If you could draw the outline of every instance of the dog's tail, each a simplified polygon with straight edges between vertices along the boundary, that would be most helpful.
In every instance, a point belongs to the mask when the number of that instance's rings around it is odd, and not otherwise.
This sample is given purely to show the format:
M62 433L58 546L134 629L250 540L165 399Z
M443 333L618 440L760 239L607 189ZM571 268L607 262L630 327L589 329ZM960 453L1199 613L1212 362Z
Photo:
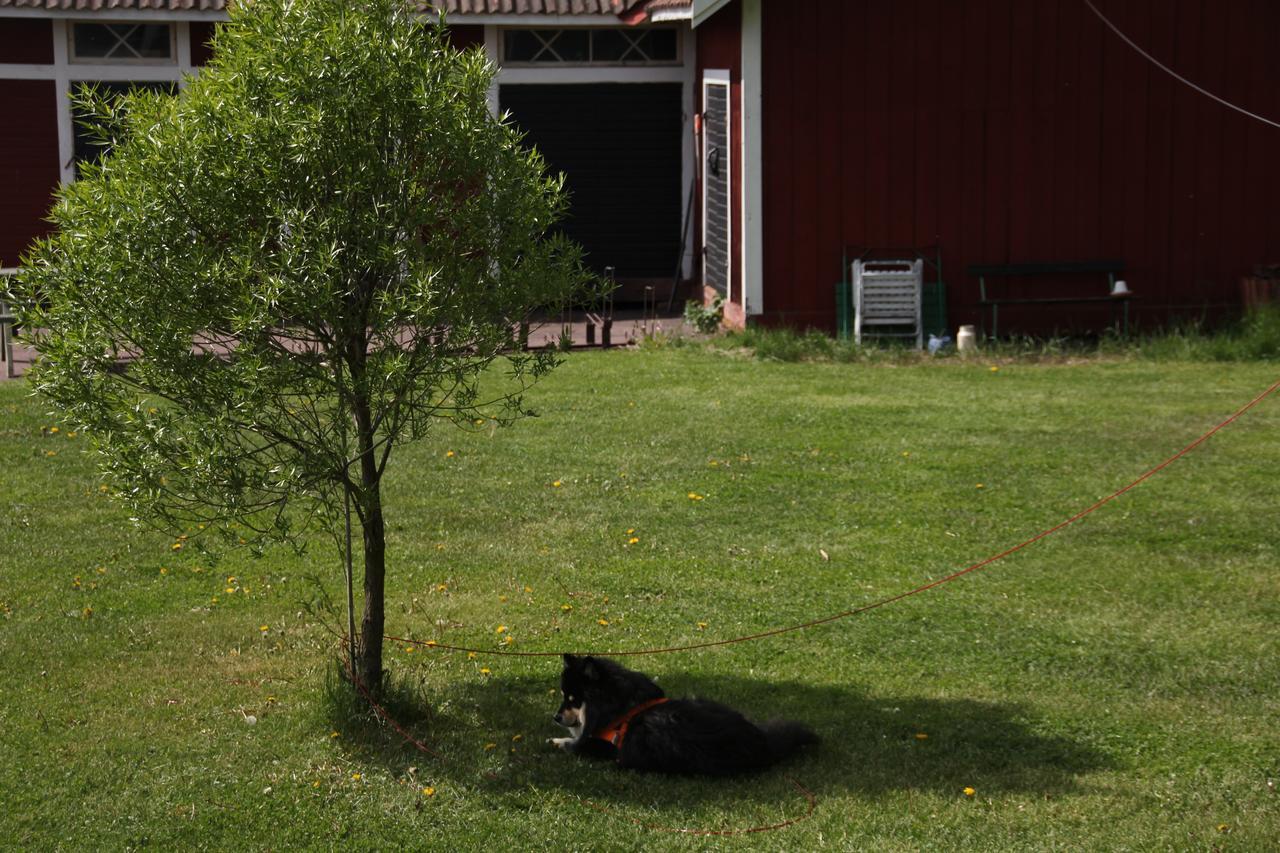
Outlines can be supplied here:
M772 720L759 726L765 735L767 743L775 761L783 760L801 748L819 742L819 738L810 728L799 722L783 720Z

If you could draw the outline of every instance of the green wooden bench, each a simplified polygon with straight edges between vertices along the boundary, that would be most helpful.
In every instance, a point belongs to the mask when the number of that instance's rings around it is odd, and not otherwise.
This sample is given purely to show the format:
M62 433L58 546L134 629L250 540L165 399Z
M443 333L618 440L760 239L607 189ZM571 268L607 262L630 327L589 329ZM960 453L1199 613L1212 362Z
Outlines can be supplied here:
M1115 286L1118 274L1123 271L1123 262L1114 260L1092 260L1073 262L1042 262L999 265L971 265L967 272L979 280L979 304L991 309L991 337L998 336L999 308L1003 305L1042 305L1089 303L1110 303L1120 313L1122 334L1128 334L1130 292L1115 293ZM1100 292L1080 295L1046 295L1033 297L993 295L988 293L987 278L999 278L1044 279L1086 275L1105 276L1106 288ZM1035 286L1052 285L1055 281L1038 282Z

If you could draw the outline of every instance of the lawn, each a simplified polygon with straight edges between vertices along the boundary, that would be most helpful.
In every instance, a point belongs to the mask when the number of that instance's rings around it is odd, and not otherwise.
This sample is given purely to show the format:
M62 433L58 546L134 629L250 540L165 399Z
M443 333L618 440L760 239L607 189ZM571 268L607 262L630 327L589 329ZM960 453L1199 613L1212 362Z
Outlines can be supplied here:
M8 687L0 696L0 838L18 848L592 850L712 847L789 850L1276 849L1280 846L1280 587L1276 520L1280 499L1280 396L1269 399L1183 460L1078 524L976 574L848 620L747 644L628 660L658 678L669 693L714 696L755 715L800 718L821 733L823 745L774 773L724 782L638 777L551 750L557 659L470 656L393 643L386 653L407 726L441 756L419 754L391 733L344 713L332 672L340 616L326 613L324 597L342 601L339 563L324 536L303 551L206 553L199 529L182 539L136 528L104 492L83 436L53 419L20 381L0 388L0 654ZM574 354L531 398L542 416L498 431L444 429L393 459L388 485L388 627L401 636L505 650L626 649L728 638L815 618L908 590L1010 546L1066 518L1165 459L1277 379L1275 365L1098 359L1072 363L776 364L697 347ZM702 829L752 828L806 814L791 776L816 795L812 816L784 829L738 838L695 838L641 828L630 821Z

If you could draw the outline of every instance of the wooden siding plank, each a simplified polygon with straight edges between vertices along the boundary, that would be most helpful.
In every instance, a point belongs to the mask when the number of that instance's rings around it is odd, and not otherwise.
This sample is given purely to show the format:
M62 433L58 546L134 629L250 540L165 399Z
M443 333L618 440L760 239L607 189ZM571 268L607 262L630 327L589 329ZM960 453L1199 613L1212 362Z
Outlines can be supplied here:
M1221 121L1222 143L1222 169L1219 200L1221 263L1227 276L1238 276L1247 272L1248 253L1244 231L1245 207L1240 200L1246 196L1246 168L1249 125L1253 121L1235 111L1223 108ZM1248 100L1248 65L1251 57L1241 52L1249 41L1249 7L1242 3L1231 3L1222 10L1224 29L1222 84L1221 97L1242 105Z
M1149 67L1147 179L1144 252L1151 273L1150 287L1171 295L1173 288L1169 275L1169 240L1171 215L1173 108L1173 88L1178 85L1167 75L1153 67ZM1148 16L1150 42L1143 47L1154 57L1167 64L1173 58L1174 24L1172 15L1163 13L1164 0L1154 0ZM1139 303L1138 310L1145 314L1153 309ZM1160 322L1164 319L1162 311L1152 319Z
M1109 40L1119 57L1117 73L1122 77L1123 117L1121 123L1120 167L1124 173L1123 191L1117 198L1121 221L1120 248L1114 255L1124 259L1130 288L1141 295L1145 301L1156 281L1146 248L1146 222L1151 212L1147 204L1149 126L1148 117L1148 96L1152 67L1146 60L1108 31L1102 36ZM1150 43L1150 0L1141 0L1121 8L1117 24L1140 44Z
M959 3L944 0L939 7L939 52L938 73L934 83L938 88L938 174L937 178L938 228L943 260L943 274L946 285L947 315L951 324L976 322L977 283L963 276L966 260L962 239L963 179L965 172L960 142L963 119L962 101L965 48L962 36L963 9Z
M917 161L915 88L917 76L916 56L909 48L915 38L917 14L915 0L899 0L889 5L890 23L889 93L887 122L888 160L887 234L884 245L895 249L914 245L916 165Z
M987 262L984 253L985 194L986 180L985 137L986 71L984 58L987 48L986 6L975 1L965 6L963 25L963 49L967 60L964 67L959 147L962 156L961 223L959 238L964 265ZM977 280L966 282L970 297L976 296Z
M1009 259L1008 229L1009 225L1010 161L1013 150L1013 123L1010 115L1012 12L1010 0L989 0L987 23L986 78L985 177L984 230L981 253L986 263L1006 263Z
M1014 3L1011 9L1010 36L1011 45L1009 73L1010 83L1009 108L1010 112L1009 199L1009 219L1007 227L1007 261L1034 260L1037 256L1032 247L1032 234L1044 212L1034 203L1041 174L1035 170L1037 97L1036 57L1040 43L1036 36L1036 4Z
M793 202L793 173L797 170L791 136L794 102L791 96L791 82L793 61L791 16L778 4L764 3L762 10L762 78L763 128L764 232L766 236L766 249L764 253L765 309L770 316L782 315L790 305L794 266L794 244L789 238L794 217ZM778 235L786 235L787 239L778 239Z
M821 193L817 163L818 152L818 112L828 106L819 95L821 82L816 75L816 63L793 63L791 91L795 104L792 122L792 145L798 159L795 184L795 213L789 226L795 246L792 297L789 302L790 310L804 312L813 304L821 270L817 262L819 247L815 219L820 214L819 200ZM791 10L794 43L808 43L819 22L817 8L809 4Z
M914 220L912 230L912 241L915 246L922 247L936 245L939 233L938 212L938 143L939 123L938 84L940 39L939 22L939 0L918 0L914 38L917 73L913 95L916 119L914 144L916 155L915 180L913 190Z
M868 73L864 82L864 100L867 112L866 126L863 131L866 142L866 170L864 178L864 203L866 210L866 244L873 247L887 246L890 242L889 220L890 216L890 86L896 70L890 65L900 53L891 42L891 11L888 4L874 2L867 4L865 50L867 57Z
M1194 220L1195 249L1194 271L1196 278L1212 289L1214 302L1221 304L1226 300L1226 271L1222 269L1222 242L1221 185L1223 177L1223 128L1231 110L1201 95L1198 100L1197 124ZM1221 94L1225 89L1226 11L1230 4L1208 3L1201 6L1201 23L1199 38L1202 48L1200 67L1200 84L1210 91Z
M868 71L866 46L867 34L865 3L839 3L843 46L841 52L840 98L836 107L841 113L841 193L842 255L844 248L865 245L867 241L867 213L865 197L867 162L865 133L868 121L865 96L865 88ZM849 278L848 270L842 270L842 279Z
M842 246L842 226L841 217L845 202L838 189L841 183L841 144L842 112L837 105L842 101L840 60L844 52L842 41L840 4L826 4L818 10L819 19L814 46L818 54L818 79L813 87L825 93L817 110L816 142L817 152L818 217L815 265L817 270L816 279L805 300L804 310L822 314L828 313L835 299L831 285L840 278ZM827 331L835 331L835 325L823 324Z
M1081 10L1080 3L1059 3L1056 29L1057 55L1055 67L1056 89L1054 107L1055 160L1052 169L1054 188L1053 209L1053 256L1063 258L1085 257L1088 248L1082 245L1079 217L1080 168L1079 129L1080 100L1079 91L1080 81L1079 77Z
M1206 305L1212 296L1195 275L1195 198L1197 158L1197 121L1203 95L1182 84L1177 84L1173 95L1171 169L1173 184L1170 197L1169 266L1168 274L1170 285L1190 305ZM1201 79L1199 39L1202 21L1200 0L1179 0L1175 8L1169 11L1174 19L1174 47L1170 66L1193 82Z

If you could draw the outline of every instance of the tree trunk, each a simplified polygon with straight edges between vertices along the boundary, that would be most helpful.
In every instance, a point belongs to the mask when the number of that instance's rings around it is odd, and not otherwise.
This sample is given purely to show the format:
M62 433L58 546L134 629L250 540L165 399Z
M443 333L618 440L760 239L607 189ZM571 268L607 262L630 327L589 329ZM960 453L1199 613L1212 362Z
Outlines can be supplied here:
M380 478L377 466L371 416L367 405L359 403L354 407L360 456L361 487L360 496L363 512L364 602L354 675L373 696L380 695L382 684L382 655L384 628L385 550L385 530L380 495Z

